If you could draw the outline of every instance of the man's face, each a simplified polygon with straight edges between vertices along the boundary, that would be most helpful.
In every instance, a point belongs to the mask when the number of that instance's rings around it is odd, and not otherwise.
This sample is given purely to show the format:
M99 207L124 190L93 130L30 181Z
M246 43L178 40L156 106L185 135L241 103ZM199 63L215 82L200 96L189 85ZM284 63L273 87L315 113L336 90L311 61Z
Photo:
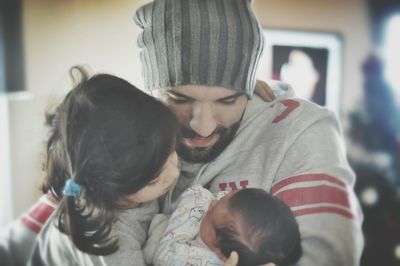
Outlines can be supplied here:
M247 97L241 93L221 87L217 87L194 85L185 85L158 91L159 97L174 111L177 116L182 128L182 142L177 151L180 157L184 160L190 162L203 163L211 161L219 155L231 142L238 128L247 103Z

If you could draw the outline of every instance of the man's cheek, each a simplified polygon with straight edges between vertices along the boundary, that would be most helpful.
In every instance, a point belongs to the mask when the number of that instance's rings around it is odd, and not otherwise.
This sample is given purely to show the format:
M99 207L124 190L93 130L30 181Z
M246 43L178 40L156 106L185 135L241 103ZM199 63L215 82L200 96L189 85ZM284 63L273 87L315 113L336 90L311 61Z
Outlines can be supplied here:
M235 124L239 122L242 116L242 113L244 113L240 110L236 110L228 113L227 111L227 115L224 118L222 123L224 127L228 128Z
M186 110L185 108L180 108L174 107L170 109L175 113L175 114L177 117L180 124L184 125L188 125L190 121L190 110Z

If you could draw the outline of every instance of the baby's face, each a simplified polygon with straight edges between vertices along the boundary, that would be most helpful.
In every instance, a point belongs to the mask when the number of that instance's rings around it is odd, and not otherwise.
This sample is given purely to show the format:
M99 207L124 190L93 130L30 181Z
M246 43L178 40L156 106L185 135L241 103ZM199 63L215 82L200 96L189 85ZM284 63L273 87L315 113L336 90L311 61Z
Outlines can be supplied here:
M232 197L237 191L232 191L225 196L219 200L214 200L210 205L208 210L203 219L201 223L200 230L200 237L205 244L224 261L226 258L220 251L218 245L218 237L216 231L217 228L226 227L236 228L236 225L234 217L229 208L229 202Z

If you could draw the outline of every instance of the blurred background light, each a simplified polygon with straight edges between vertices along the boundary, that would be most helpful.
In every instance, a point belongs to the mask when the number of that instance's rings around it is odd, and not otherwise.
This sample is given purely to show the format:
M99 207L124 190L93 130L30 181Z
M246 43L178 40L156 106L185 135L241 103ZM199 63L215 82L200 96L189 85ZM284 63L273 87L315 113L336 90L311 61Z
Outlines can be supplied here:
M376 189L372 187L368 187L361 192L361 200L363 205L371 206L376 204L378 201L379 195Z
M392 87L396 97L396 102L400 105L400 14L397 14L390 17L387 21L384 30L383 56L385 60L385 79L391 87Z

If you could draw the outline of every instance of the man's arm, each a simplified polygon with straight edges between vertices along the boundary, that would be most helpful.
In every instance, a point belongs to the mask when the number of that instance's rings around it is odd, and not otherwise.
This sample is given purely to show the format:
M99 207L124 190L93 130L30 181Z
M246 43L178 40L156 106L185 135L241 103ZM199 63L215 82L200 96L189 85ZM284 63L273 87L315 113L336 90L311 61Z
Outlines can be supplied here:
M19 218L11 223L7 228L4 228L0 234L0 249L1 257L6 256L8 260L13 261L13 263L5 264L6 265L25 265L31 251L33 247L38 234L57 206L58 202L49 192L48 194L42 195L34 205L25 213ZM6 260L4 259L0 261Z
M291 130L300 128L301 132L288 139L286 151L282 160L282 164L277 174L277 178L272 187L271 192L290 206L298 221L302 238L303 256L298 265L358 265L363 246L363 239L361 227L362 221L362 214L353 189L355 177L347 162L339 125L333 114L324 111L326 115L312 121L307 126L299 127L295 124Z

